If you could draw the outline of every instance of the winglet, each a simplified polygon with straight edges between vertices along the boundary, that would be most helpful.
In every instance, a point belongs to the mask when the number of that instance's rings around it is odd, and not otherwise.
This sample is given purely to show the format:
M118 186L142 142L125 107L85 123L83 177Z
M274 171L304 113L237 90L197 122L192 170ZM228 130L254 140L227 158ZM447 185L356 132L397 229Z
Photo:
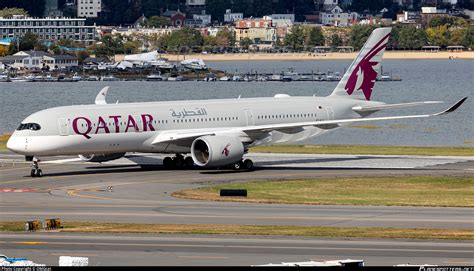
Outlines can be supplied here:
M459 108L465 101L468 97L464 97L449 108L441 112L432 115L436 116L443 115L453 112Z
M106 96L109 89L109 86L106 86L100 91L96 97L95 102L95 104L107 104L106 100Z

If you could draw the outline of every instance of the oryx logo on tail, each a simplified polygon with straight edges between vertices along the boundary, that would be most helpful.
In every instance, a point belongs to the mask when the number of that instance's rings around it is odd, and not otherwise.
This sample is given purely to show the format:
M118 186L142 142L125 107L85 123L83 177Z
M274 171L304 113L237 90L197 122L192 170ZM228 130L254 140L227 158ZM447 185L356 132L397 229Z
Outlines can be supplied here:
M373 60L374 56L375 56L387 46L388 40L390 34L387 34L364 56L353 70L345 86L345 89L350 96L357 90L362 90L366 100L370 100L371 94L378 74L374 67L380 63Z

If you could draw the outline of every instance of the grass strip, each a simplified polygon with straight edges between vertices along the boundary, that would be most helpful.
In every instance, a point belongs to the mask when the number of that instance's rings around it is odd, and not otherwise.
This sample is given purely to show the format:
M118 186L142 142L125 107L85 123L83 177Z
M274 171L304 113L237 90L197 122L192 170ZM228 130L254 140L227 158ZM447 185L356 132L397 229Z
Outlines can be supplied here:
M464 229L445 229L387 228L365 227L329 227L307 226L291 226L257 225L211 224L144 224L122 223L80 222L63 222L64 228L58 231L63 232L98 233L132 233L155 234L197 234L242 235L281 236L304 236L319 237L342 238L393 238L416 239L435 239L458 240L474 240L474 230ZM24 230L24 222L0 222L0 231L16 232Z
M275 146L259 146L250 149L250 152L257 153L284 153L307 154L355 154L378 155L409 155L432 156L474 156L474 148L470 147L423 147L401 146L389 146L355 145L279 145Z
M225 184L178 191L171 195L180 198L220 201L231 201L261 203L306 204L323 205L362 205L385 206L420 206L443 207L474 207L474 178L443 176L409 176L405 177L369 177L323 178L288 180L270 180ZM247 197L219 197L220 189L247 189Z

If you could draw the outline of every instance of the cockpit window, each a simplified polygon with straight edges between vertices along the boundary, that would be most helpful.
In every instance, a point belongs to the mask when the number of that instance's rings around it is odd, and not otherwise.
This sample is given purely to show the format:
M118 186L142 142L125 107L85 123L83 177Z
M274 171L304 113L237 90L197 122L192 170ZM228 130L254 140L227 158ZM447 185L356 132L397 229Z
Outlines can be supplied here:
M25 124L21 124L17 129L18 130L32 130L36 131L41 129L41 126L39 124L35 123L23 123Z

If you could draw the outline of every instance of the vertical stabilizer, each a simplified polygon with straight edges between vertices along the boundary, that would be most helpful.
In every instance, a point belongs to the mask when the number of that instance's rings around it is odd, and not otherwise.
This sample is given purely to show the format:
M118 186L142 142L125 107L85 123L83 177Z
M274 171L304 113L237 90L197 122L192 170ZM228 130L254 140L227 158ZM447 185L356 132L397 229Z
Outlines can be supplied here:
M364 100L370 100L377 76L381 71L381 61L390 36L391 27L387 27L385 28L377 28L371 34L356 58L347 71L330 96L339 96L356 99Z

